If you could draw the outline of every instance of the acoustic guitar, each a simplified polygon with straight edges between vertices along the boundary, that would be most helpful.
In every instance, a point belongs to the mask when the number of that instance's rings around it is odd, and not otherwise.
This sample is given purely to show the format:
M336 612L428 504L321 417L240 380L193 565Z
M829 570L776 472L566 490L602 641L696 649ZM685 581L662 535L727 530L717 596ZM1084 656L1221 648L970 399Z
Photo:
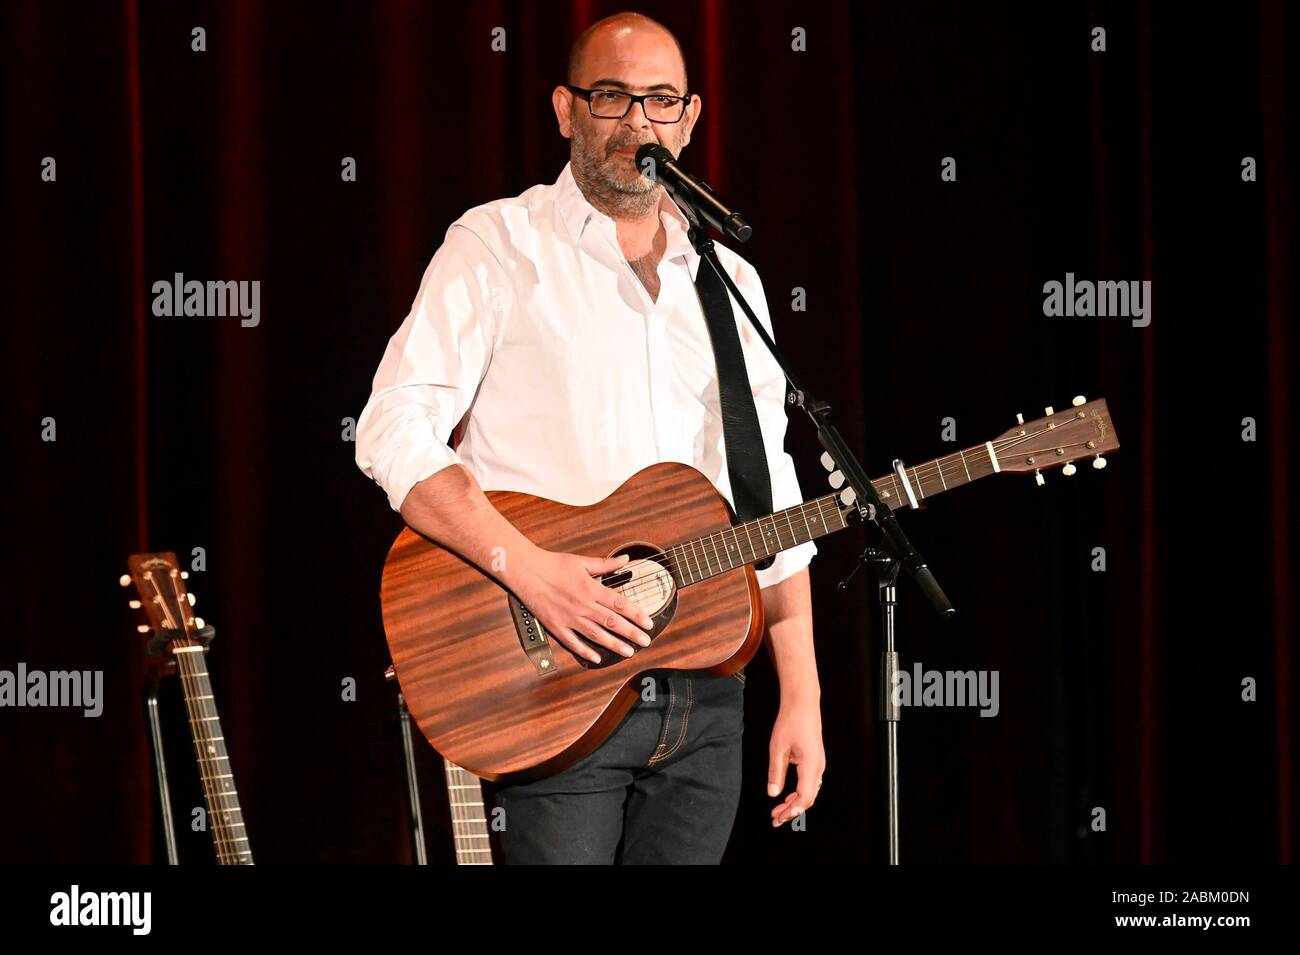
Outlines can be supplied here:
M619 571L601 577L603 585L616 589L653 619L652 643L629 658L590 643L602 661L581 660L551 638L544 625L499 581L459 555L406 528L399 534L386 560L381 583L382 616L395 670L412 717L441 756L482 778L507 782L541 777L559 771L596 749L617 727L638 697L639 676L655 670L706 671L719 677L736 672L750 660L763 638L763 608L753 562L860 522L866 509L849 488L737 525L727 501L701 472L681 463L660 463L639 471L601 502L572 507L520 492L486 491L492 505L535 544L547 550L631 558ZM1058 466L1069 476L1080 459L1104 468L1104 454L1119 447L1105 401L1079 398L1071 408L1013 428L994 439L871 481L878 495L891 508L918 506L945 491L997 473L1035 473Z
M194 597L186 590L187 573L180 569L174 552L137 554L128 557L129 574L120 579L123 586L135 585L139 599L131 602L131 607L144 610L149 623L140 625L140 633L153 633L147 652L158 675L174 672L179 675L198 769L207 806L207 817L219 865L254 865L205 658L212 631L193 613Z

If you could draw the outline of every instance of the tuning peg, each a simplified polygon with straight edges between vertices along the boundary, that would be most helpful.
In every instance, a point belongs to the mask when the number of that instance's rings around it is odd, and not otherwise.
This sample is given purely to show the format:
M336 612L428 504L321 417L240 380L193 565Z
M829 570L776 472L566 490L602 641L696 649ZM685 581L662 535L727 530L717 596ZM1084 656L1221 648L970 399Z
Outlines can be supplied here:
M193 624L196 630L202 630L205 625L203 618L197 616L193 618Z
M133 599L128 602L129 609L140 609L142 605L141 601L137 599Z
M188 580L189 576L189 571L181 571L180 574L181 579Z
M1072 400L1072 404L1074 407L1078 407L1086 403L1086 398L1082 395L1076 395Z
M142 624L137 626L137 631L143 634L150 632L150 626Z
M1066 463L1062 469L1063 476L1071 476L1076 473L1077 469L1073 463Z
M1055 413L1053 406L1048 405L1045 409L1045 415L1050 417Z
M833 472L828 476L828 480L831 486L837 489L841 487L844 483L845 478L842 472L837 470Z
M1018 424L1024 424L1024 419L1022 413L1016 413L1016 420Z
M132 579L129 574L124 574L120 576L118 583L121 587L125 587L130 586Z
M191 593L187 593L186 598L190 606L193 607L196 603L196 597L194 593L190 592Z
M1045 479L1040 471L1036 469L1035 472L1035 481L1038 486L1042 486L1045 485Z
M1096 455L1092 463L1093 468L1099 470L1106 468L1106 459L1100 455Z
M829 452L823 452L820 457L820 460L822 464L827 471L833 471L836 467L836 463Z

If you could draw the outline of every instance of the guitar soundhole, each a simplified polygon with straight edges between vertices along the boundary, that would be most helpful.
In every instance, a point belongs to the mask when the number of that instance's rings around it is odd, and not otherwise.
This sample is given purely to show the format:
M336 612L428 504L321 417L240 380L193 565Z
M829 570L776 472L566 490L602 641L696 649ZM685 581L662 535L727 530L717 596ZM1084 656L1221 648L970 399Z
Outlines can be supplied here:
M677 605L677 588L661 548L641 541L612 550L609 556L628 553L630 560L619 572L603 577L603 584L619 591L652 618L653 626L649 633L652 643L661 634L671 621ZM576 658L581 665L589 669L599 669L625 660L635 661L638 654L647 648L631 644L637 652L631 657L625 657L614 651L586 641L588 645L600 655L602 662L596 663L580 658Z

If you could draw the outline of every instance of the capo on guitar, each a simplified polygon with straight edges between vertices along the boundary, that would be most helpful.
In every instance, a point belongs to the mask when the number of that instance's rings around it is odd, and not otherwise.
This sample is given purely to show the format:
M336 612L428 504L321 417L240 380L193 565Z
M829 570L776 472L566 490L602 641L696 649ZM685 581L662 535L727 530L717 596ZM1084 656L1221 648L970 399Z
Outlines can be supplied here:
M160 629L155 631L147 644L147 654L152 657L160 657L165 656L169 645L176 640L185 638L186 634L182 631L170 629ZM202 645L206 649L215 637L215 627L207 625L193 633L192 638Z

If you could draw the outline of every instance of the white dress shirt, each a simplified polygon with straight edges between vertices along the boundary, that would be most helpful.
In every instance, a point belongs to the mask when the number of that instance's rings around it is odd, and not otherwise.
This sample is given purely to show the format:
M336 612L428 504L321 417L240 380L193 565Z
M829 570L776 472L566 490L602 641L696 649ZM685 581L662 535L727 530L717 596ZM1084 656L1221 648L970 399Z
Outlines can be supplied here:
M574 505L597 503L639 470L658 462L679 461L700 470L734 506L725 456L715 357L693 278L701 260L687 241L686 220L665 195L660 210L668 244L658 267L661 291L654 302L619 249L614 222L586 201L567 164L556 182L471 209L452 225L426 271L411 311L389 342L356 430L356 464L385 490L392 507L398 511L412 486L452 463L463 463L484 490L515 490ZM770 469L774 511L803 502L791 457L782 449L786 425L785 378L742 312L733 305ZM718 244L719 259L771 335L771 322L759 275L739 256ZM808 565L818 548L810 541L777 555L771 567L757 573L760 587L772 586Z

